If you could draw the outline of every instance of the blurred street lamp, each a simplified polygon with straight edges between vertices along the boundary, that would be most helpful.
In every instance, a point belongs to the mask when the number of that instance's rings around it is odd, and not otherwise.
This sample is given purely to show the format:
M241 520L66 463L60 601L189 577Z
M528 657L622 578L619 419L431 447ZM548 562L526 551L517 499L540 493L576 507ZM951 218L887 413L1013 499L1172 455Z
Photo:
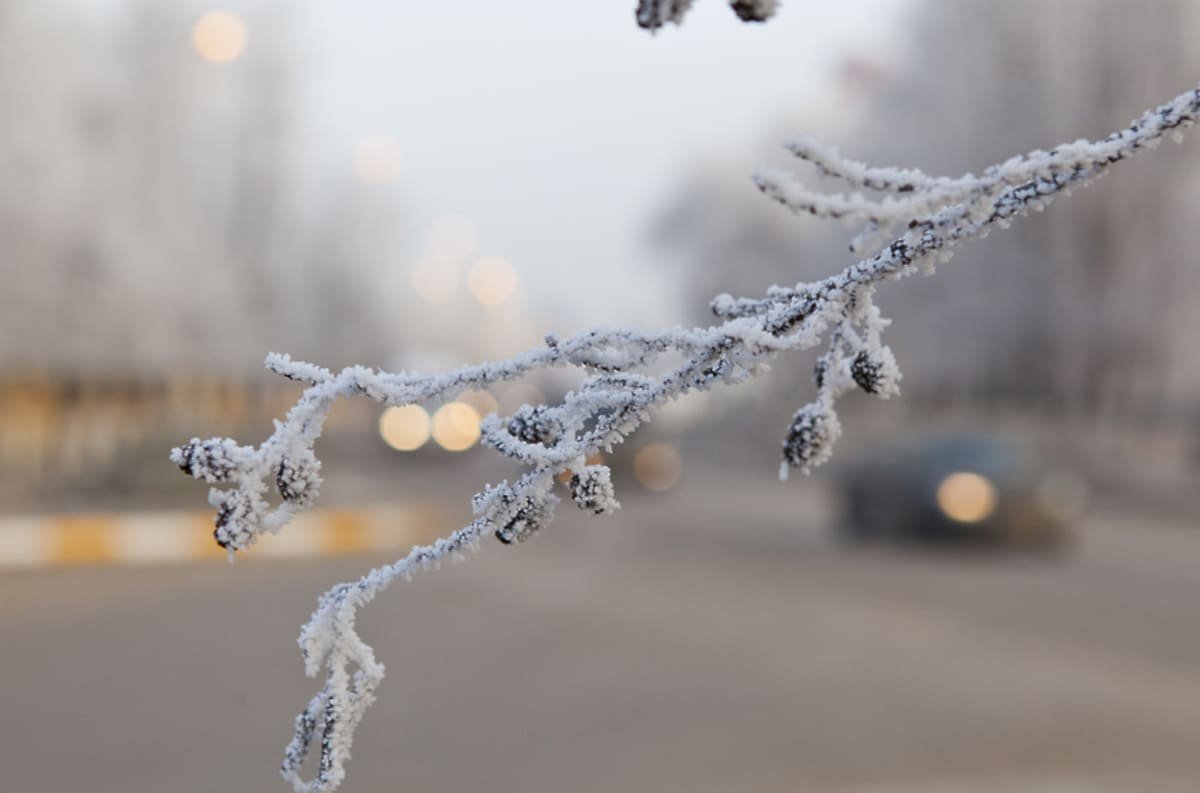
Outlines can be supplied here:
M443 448L449 451L463 451L474 445L480 436L480 416L473 407L461 402L451 402L438 409L434 414L432 426L434 440Z
M430 418L425 409L418 405L391 406L382 413L379 422L379 431L382 438L391 448L400 451L413 451L422 447L430 438Z
M401 174L402 156L399 142L389 136L375 135L363 139L355 149L353 157L353 169L358 178L365 183L374 185L385 184L393 181Z
M636 455L633 462L634 477L646 488L653 491L665 491L676 485L680 478L682 467L682 462L679 454L671 445L660 443L644 446Z
M193 26L191 39L193 48L200 57L211 63L223 64L232 62L240 57L246 49L248 37L246 26L240 17L228 11L219 10L209 12L200 17Z
M472 295L480 304L490 306L502 304L512 297L517 288L517 276L511 264L502 258L489 256L479 259L471 268L468 274L467 285Z

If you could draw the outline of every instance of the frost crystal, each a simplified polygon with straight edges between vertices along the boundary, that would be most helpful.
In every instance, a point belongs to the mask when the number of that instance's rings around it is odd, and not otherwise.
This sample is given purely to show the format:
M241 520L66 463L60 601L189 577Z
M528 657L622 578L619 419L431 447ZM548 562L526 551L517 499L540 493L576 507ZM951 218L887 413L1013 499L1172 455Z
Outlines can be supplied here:
M754 178L759 190L792 211L830 218L849 218L864 225L853 246L866 257L825 280L770 289L758 298L718 296L710 305L719 322L703 328L661 330L597 329L567 339L547 338L546 344L507 359L435 374L389 373L354 365L337 372L272 353L267 368L308 387L261 447L244 447L228 439L193 440L172 451L171 458L187 474L215 485L209 499L217 511L215 538L230 553L250 547L264 532L280 530L296 512L313 504L320 484L320 464L311 451L335 400L360 395L388 405L436 404L466 389L519 379L547 367L575 367L585 379L557 405L524 406L509 418L490 416L481 424L482 442L527 468L517 482L485 487L472 501L476 519L433 545L414 547L404 558L328 591L301 632L300 643L309 676L325 673L324 685L295 721L295 735L286 750L282 771L298 792L329 793L343 780L354 729L373 700L384 669L355 631L356 611L393 583L473 549L490 532L506 544L524 540L550 522L558 497L552 490L564 474L572 500L584 510L601 515L618 508L608 468L584 465L587 457L622 442L656 408L692 390L739 383L765 371L767 362L781 353L826 345L815 366L816 395L793 416L783 446L783 475L793 466L805 472L827 460L841 431L835 400L854 387L884 397L898 393L900 374L891 351L880 340L888 324L873 302L878 285L931 270L959 247L1099 177L1113 165L1194 124L1200 112L1199 87L1147 113L1103 140L1074 142L1012 158L977 175L932 177L915 170L867 166L813 141L797 140L787 146L794 155L855 189L883 195L813 193L789 174L768 171ZM642 0L638 8L638 22L652 28L681 19L691 2ZM763 18L775 9L776 2L740 0L732 4L742 18ZM305 782L298 773L306 755L319 750L316 776ZM681 362L665 369L651 366L670 352Z

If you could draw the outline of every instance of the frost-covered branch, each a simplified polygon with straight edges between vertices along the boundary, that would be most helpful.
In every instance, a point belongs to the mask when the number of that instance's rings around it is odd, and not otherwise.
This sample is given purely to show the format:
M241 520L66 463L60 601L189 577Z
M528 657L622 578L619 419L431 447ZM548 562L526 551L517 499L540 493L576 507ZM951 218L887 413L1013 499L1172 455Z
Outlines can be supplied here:
M1194 124L1200 112L1200 87L1138 118L1128 127L1098 142L1080 141L1016 157L976 175L938 179L913 170L869 167L813 142L795 141L788 148L825 174L882 196L815 193L786 173L766 172L754 178L763 193L795 212L854 219L865 225L854 247L871 255L824 280L770 289L758 299L718 295L710 305L720 321L710 327L649 332L606 327L563 339L547 336L544 344L506 360L465 367L441 374L389 373L354 365L337 373L273 353L265 363L270 370L307 386L300 399L261 447L242 446L229 439L194 440L171 453L183 471L214 485L209 500L217 510L215 538L230 554L251 547L264 532L275 532L315 500L322 479L313 446L334 401L359 394L388 405L435 405L465 390L522 378L540 369L571 366L585 373L583 383L556 405L524 405L511 416L489 415L481 424L482 442L527 468L517 480L486 487L473 498L474 521L449 536L326 593L298 639L310 677L325 672L324 685L295 721L295 736L286 749L283 772L298 792L327 793L343 780L354 728L373 699L384 669L355 631L356 611L395 581L457 558L490 533L505 544L525 540L549 522L560 499L554 492L559 474L569 474L566 489L577 506L595 514L618 509L609 468L586 463L587 456L621 443L658 407L689 392L744 381L762 372L779 353L827 345L815 366L816 397L796 412L785 434L781 475L796 467L805 472L827 460L841 431L835 401L854 387L884 398L898 393L900 369L881 337L888 324L873 301L878 285L920 272L931 273L961 245L1032 210L1041 210L1060 193L1087 184L1116 163ZM320 757L313 780L300 779L301 764L317 743ZM649 366L669 355L678 362L656 375Z
M654 31L669 23L680 24L695 0L639 0L635 14L637 22L640 27ZM729 0L730 7L741 20L749 22L764 22L777 12L780 0Z

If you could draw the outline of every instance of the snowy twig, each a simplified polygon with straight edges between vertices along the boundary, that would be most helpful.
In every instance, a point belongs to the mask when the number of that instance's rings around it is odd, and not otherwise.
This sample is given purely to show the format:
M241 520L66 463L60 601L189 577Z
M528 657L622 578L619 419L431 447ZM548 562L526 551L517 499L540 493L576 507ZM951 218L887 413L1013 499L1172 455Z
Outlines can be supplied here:
M439 375L382 372L355 365L336 373L280 355L268 356L266 367L308 387L269 439L256 449L227 439L195 440L172 451L172 460L193 476L224 487L210 490L210 501L217 510L215 538L230 553L250 547L263 532L279 530L296 512L314 503L321 480L313 446L334 401L358 394L389 405L435 404L466 390L518 378L548 367L576 367L586 378L557 405L524 406L506 419L491 414L481 422L482 442L528 468L516 482L489 486L473 498L475 520L455 533L325 594L299 638L309 676L325 671L325 684L297 719L295 736L286 751L283 772L299 792L326 793L341 783L354 729L371 701L385 670L355 631L356 612L390 584L474 548L488 532L506 543L524 540L550 521L559 498L553 493L557 476L570 471L568 490L578 507L599 514L618 509L608 467L585 463L588 456L622 442L657 407L691 391L742 382L764 370L766 362L782 352L811 348L826 339L827 349L815 364L816 398L795 413L783 444L782 475L792 466L807 471L827 460L841 429L835 406L839 394L856 387L885 398L898 392L899 369L880 336L888 324L872 301L877 285L923 271L929 274L960 245L1033 209L1041 210L1059 193L1091 182L1114 164L1195 123L1200 111L1200 87L1138 118L1129 127L1098 142L1079 141L1013 158L978 175L936 179L912 170L873 168L844 158L835 150L799 140L789 150L854 188L885 193L882 198L815 194L781 172L762 173L754 180L763 192L794 211L825 217L849 217L867 224L862 246L894 227L904 231L873 254L823 281L770 288L762 298L715 297L710 306L721 322L710 327L649 332L600 328L565 339L546 337L545 344L504 361L468 366ZM312 781L301 780L299 770L314 741L321 743L318 768ZM683 360L664 374L648 374L647 366L669 352ZM280 498L273 507L267 498L273 488Z
M694 0L639 0L635 14L638 26L654 31L669 23L678 25L682 23L684 17L693 4ZM764 22L777 12L780 0L729 0L730 7L741 20L748 22Z

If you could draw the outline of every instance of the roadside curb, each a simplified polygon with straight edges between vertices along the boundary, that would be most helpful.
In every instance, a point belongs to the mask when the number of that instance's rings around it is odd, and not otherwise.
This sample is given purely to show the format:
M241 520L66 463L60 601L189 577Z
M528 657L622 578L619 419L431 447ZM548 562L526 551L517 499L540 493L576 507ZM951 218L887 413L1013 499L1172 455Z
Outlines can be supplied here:
M213 540L213 514L212 510L0 516L0 569L77 565L133 565L172 562L221 561L229 557ZM447 531L449 517L445 510L430 504L382 505L359 508L313 510L298 516L277 535L266 536L242 556L246 558L303 558L396 549L431 541Z

